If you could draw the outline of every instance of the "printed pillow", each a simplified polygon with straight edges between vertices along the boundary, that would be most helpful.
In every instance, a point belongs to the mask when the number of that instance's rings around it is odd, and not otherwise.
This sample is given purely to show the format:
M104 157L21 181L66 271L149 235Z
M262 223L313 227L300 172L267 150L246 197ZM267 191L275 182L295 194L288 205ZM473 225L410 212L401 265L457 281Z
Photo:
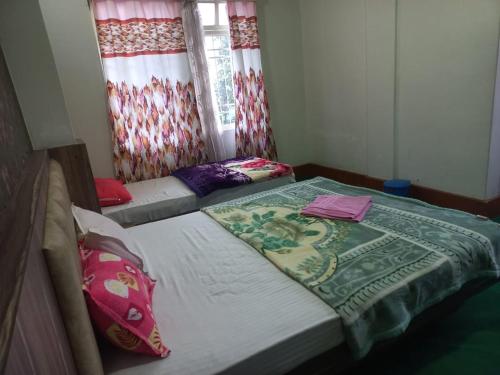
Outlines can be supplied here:
M80 254L83 271L83 287L89 312L96 327L111 343L123 349L152 356L167 357L170 351L162 342L152 309L152 296L155 282L145 275L129 261L114 254L98 250L89 249L80 244Z
M126 203L132 200L132 197L121 181L115 179L109 178L94 178L96 189L97 194L99 201L100 206L102 207L118 205Z

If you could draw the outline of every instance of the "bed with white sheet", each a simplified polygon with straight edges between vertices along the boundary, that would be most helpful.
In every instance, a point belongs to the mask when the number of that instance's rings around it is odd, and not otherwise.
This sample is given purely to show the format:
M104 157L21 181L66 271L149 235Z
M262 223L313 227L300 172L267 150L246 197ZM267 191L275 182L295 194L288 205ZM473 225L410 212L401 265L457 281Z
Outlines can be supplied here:
M185 184L177 178L173 176L131 183L124 185L133 198L130 202L121 205L106 207L102 207L102 214L127 227L168 218L195 211L207 206L284 185L295 182L294 175L289 175L231 188L221 189L200 198Z
M213 374L222 372L238 374L276 374L285 373L302 363L338 345L343 342L342 324L336 312L299 284L292 281L247 244L229 233L204 213L198 212L127 229L128 233L138 242L146 268L157 283L154 294L154 311L163 339L172 351L167 359L157 359L134 355L119 349L110 348L103 356L105 372L115 375L152 374Z

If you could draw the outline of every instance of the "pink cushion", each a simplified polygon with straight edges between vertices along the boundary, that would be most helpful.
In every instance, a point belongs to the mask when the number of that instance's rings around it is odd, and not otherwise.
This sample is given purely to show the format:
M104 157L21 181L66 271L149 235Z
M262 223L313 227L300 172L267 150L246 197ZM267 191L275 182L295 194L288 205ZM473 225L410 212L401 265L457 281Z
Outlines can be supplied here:
M132 197L121 181L110 178L94 178L96 189L97 194L99 201L100 206L103 207L123 204L129 202L132 198Z
M83 289L85 294L90 315L97 329L109 340L117 346L126 350L153 356L166 357L170 351L162 342L152 309L152 295L155 283L129 261L111 253L95 250L87 249L80 245L80 254L82 262L84 282Z

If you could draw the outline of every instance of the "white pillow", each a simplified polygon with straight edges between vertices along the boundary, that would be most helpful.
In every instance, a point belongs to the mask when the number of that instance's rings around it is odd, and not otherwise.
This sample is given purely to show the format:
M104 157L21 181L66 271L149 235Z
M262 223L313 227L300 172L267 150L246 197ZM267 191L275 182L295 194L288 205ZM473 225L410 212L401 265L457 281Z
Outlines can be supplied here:
M143 271L143 260L137 254L141 253L139 244L134 240L124 228L112 220L98 213L72 205L72 210L73 216L80 230L84 237L84 244L87 248L100 250L109 252L121 257L129 260Z

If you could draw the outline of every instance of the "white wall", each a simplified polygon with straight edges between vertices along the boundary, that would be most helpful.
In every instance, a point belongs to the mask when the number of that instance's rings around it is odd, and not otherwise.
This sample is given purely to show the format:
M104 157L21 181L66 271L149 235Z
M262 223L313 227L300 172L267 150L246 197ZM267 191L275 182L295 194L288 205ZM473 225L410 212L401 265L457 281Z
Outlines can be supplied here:
M301 0L303 33L305 84L309 133L311 140L314 162L324 165L385 178L392 176L392 149L394 70L394 0L387 0Z
M99 54L93 23L87 1L83 0L39 0L58 73L70 122L76 138L80 138L86 143L93 172L96 177L113 177L111 139L110 128L107 115L105 92L105 84L100 63Z
M452 0L400 0L398 12L398 116L397 123L399 136L398 165L399 176L417 181L421 185L478 198L485 198L493 95L496 70L500 12L500 2L487 0L462 1Z
M366 94L367 98L366 127L367 146L366 155L366 174L385 179L391 178L394 174L394 114L395 66L395 35L396 17L395 6L396 0L373 0L365 2L366 32Z
M382 178L398 177L410 179L421 185L478 198L485 198L490 136L493 90L496 67L500 12L500 2L488 0L420 0L301 0L301 6L307 119L314 162L324 165Z
M269 98L271 114L271 123L277 146L278 156L281 161L296 165L304 164L310 161L310 154L306 125L306 116L302 51L300 17L300 0L258 0L257 6L262 59L264 75Z
M364 0L327 1L323 0L309 0L301 2L303 33L305 84L308 126L311 144L314 144L312 161L321 164L360 173L366 172L366 115L367 101L366 94L365 43Z
M500 196L500 64L497 65L497 70L495 90L494 105L490 143L489 161L488 170L488 176L486 194L486 198L489 199Z
M57 70L39 5L38 0L1 0L0 5L0 43L4 51L5 57L32 144L35 149L64 145L72 143L74 138L64 100L64 96L58 76Z

